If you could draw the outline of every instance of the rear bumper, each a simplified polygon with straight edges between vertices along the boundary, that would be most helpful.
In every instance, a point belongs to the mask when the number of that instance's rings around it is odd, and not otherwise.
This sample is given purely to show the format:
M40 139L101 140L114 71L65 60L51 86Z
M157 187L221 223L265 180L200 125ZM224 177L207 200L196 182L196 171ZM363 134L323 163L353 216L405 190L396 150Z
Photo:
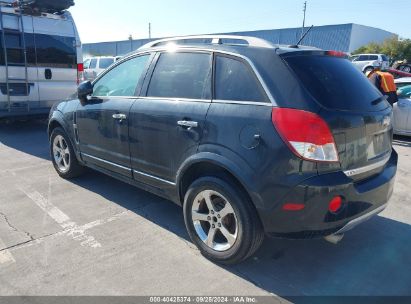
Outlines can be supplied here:
M274 207L266 210L258 210L264 227L268 235L292 238L304 238L319 237L346 232L384 210L393 192L397 168L398 156L394 149L391 157L381 172L365 180L356 183L342 172L338 172L316 176L307 180L294 188L284 197L276 203ZM336 214L329 212L329 203L336 196L341 196L344 200L343 208ZM297 211L283 211L282 206L286 203L304 204L305 209Z
M360 224L369 220L369 219L385 210L388 205L389 204L386 204L373 210L359 217L352 220L346 224L346 225L336 232L333 234L340 235L338 234L343 234L351 230Z

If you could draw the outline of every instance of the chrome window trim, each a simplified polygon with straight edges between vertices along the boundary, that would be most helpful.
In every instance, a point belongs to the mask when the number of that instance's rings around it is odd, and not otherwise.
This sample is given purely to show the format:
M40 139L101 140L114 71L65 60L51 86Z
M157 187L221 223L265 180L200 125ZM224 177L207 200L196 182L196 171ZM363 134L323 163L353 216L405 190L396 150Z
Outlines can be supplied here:
M100 158L90 155L86 153L81 153L82 156L85 156L92 159L108 164L119 168L124 170L131 171L132 171L131 168L120 165L117 164Z
M266 104L272 106L278 106L274 98L269 90L267 85L251 60L247 57L243 55L237 53L221 50L210 48L198 48L191 46L178 45L174 46L172 50L168 47L165 46L157 47L153 49L143 50L127 57L123 58L121 62L126 60L129 58L152 53L172 51L173 52L182 52L186 51L195 52L210 52L214 54L222 54L231 56L239 58L245 60L250 66L262 87L268 98L271 101ZM165 99L170 99L169 97ZM141 98L142 96L138 96Z
M224 100L216 99L211 101L213 102L211 103L229 104L247 105L263 106L272 107L272 104L270 103L262 102L244 101L228 100Z
M347 177L351 177L355 176L374 170L384 166L387 164L391 156L391 152L389 155L382 160L370 165L369 165L355 169L349 170L344 171L344 173Z
M104 100L115 99L136 99L139 97L135 96L93 96L88 100L92 100L93 98L98 99Z
M247 57L243 55L226 51L214 50L214 53L218 54L222 54L229 55L235 57L240 58L246 61L250 66L258 80L263 88L264 91L269 99L271 103L271 106L277 106L277 104L274 98L269 90L267 85L251 60ZM267 104L269 104L268 101Z
M141 97L137 97L136 99L140 99L157 100L175 102L196 102L209 103L213 102L209 99L200 99L182 98L176 98L158 97L148 96L150 97L139 96Z
M169 181L166 180L149 174L136 170L133 170L134 173L139 175L153 179L170 185L175 186L176 186L176 183Z

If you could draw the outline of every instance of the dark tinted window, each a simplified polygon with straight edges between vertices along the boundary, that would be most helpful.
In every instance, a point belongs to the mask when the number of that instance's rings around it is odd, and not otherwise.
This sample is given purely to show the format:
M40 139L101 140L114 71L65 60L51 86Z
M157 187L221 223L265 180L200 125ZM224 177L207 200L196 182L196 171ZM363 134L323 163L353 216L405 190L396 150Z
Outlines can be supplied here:
M369 58L369 60L378 60L378 56L376 55L370 55Z
M34 34L25 34L25 41L27 53L26 53L28 65L31 66L36 66L37 64L36 55L35 38Z
M385 107L383 102L376 102L381 96L377 89L373 86L363 74L359 71L346 59L328 56L322 56L317 55L313 56L295 56L285 57L285 60L295 73L305 87L318 102L327 108L347 110L378 110L378 107Z
M90 63L89 69L95 69L97 66L97 59L92 59Z
M76 54L75 38L73 37L55 36L39 34L35 34L35 40L37 49L37 65L47 67L72 68L76 68L77 61Z
M211 86L211 55L202 53L162 53L157 63L151 79L148 91L146 96L158 97L181 98L197 99L210 98Z
M215 98L219 100L247 101L266 102L267 98L263 92L260 84L250 68L248 68L246 64L241 61L226 57L217 56L216 61L215 94Z
M100 58L99 63L99 68L101 69L105 69L107 68L114 63L114 58Z
M389 58L385 55L383 55L381 56L383 61L389 61Z
M23 41L20 40L22 40L19 33L6 33L4 36L4 43L7 49L7 54L8 64L13 66L14 65L23 65L25 61L24 60L24 53L22 49L23 45ZM3 66L5 64L4 59L5 55L4 57L3 42L0 47L1 54L0 57L0 62ZM0 30L0 34L1 36L1 32Z
M367 55L362 55L358 57L357 61L368 61L369 60L369 56Z
M29 66L37 66L35 65L50 67L66 67L73 68L76 64L76 51L74 38L34 34L30 34L26 33L24 36L26 49L27 62ZM5 43L7 47L7 56L9 65L23 65L24 61L23 42L19 33L7 33L5 36ZM0 44L0 64L5 65L4 58L3 44Z

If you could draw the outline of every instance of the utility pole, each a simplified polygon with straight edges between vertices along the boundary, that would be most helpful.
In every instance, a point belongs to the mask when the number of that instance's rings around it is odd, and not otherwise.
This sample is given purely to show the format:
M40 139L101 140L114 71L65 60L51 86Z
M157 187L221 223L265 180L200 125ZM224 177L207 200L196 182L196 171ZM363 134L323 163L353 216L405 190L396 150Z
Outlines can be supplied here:
M151 23L149 23L149 39L153 38L152 37L151 32Z
M303 16L303 24L302 28L301 37L304 35L305 25L306 17L307 5L307 1L304 2L303 11L304 15Z

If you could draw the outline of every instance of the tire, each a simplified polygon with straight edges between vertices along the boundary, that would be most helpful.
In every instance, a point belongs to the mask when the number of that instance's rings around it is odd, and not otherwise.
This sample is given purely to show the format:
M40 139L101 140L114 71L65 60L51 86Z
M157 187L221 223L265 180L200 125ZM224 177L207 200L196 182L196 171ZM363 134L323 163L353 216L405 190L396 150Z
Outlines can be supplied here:
M401 65L400 67L400 71L401 69L402 71L407 73L411 73L411 65Z
M204 177L193 182L186 193L183 207L185 224L191 239L205 257L212 261L223 264L234 264L242 262L251 256L261 245L264 239L264 234L261 223L253 206L247 195L232 183L215 177Z
M368 67L364 69L364 74L368 74L367 73L372 71L375 69L372 67Z
M53 165L58 174L63 178L68 179L74 178L79 176L84 173L84 167L80 165L76 157L74 149L68 136L65 131L61 128L57 126L52 132L50 139L50 152Z

